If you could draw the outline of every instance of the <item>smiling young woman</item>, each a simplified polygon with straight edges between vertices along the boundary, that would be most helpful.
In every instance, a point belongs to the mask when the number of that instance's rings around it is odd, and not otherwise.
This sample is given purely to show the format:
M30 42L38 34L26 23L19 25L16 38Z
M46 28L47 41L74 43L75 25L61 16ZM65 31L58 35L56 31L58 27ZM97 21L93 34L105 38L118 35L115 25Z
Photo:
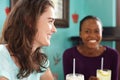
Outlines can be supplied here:
M52 1L50 0L19 0L12 8L5 21L4 26L2 31L2 35L0 39L0 80L19 80L17 79L24 80L53 80L53 76L49 67L49 63L50 63L47 57L43 52L42 54L41 48L44 46L49 46L50 44L51 35L57 31L55 25L54 26L55 16L54 5Z
M103 31L102 27L102 23L99 18L91 15L89 15L87 16L80 21L80 31L79 29L80 34L81 35L79 35L82 40L82 43L78 45L71 48L65 50L63 54L63 66L64 72L64 76L65 78L67 74L72 73L73 69L73 58L77 59L76 60L76 71L74 72L79 73L80 73L84 75L85 76L85 80L98 80L98 78L96 76L96 71L97 69L101 69L101 58L104 58L104 68L107 69L111 69L112 71L112 75L111 80L118 80L118 70L119 64L118 66L119 60L119 55L118 51L107 46L102 45L100 44L102 39L102 31Z

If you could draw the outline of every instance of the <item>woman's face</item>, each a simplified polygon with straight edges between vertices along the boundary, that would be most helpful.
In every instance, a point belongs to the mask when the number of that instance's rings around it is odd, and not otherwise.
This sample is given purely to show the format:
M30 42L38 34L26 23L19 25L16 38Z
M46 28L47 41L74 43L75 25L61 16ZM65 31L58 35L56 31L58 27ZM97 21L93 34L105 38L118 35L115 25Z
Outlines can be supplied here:
M34 46L38 47L45 46L49 46L50 45L50 41L52 34L56 32L56 29L54 23L55 19L54 8L52 7L47 7L44 13L38 18L37 25L37 30L38 30L35 37L34 42Z
M87 19L89 20L85 20L82 25L81 29L80 36L81 37L85 47L90 48L97 48L98 47L100 42L101 42L102 36L102 26L100 22L94 19Z

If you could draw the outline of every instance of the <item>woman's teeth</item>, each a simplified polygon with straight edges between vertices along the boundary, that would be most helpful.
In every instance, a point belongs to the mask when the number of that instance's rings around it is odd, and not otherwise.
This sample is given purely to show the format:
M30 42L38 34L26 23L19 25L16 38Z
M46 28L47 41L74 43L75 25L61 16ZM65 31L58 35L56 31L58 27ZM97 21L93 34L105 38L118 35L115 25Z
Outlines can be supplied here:
M92 43L96 42L96 40L89 40L89 42L93 42Z

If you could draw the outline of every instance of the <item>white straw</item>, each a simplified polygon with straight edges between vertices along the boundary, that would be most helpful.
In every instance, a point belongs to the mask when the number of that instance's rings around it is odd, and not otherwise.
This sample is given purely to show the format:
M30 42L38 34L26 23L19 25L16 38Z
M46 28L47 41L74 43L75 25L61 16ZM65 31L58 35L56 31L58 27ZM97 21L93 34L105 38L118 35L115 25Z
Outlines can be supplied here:
M101 61L101 70L103 70L103 64L104 60L102 56Z
M75 76L75 58L73 58L73 76Z

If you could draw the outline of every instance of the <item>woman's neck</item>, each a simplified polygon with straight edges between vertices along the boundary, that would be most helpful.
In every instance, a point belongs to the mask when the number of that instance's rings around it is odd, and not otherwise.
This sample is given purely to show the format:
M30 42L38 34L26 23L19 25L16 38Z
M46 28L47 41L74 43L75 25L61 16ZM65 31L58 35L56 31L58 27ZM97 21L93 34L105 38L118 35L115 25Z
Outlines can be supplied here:
M77 49L80 53L81 54L88 57L95 57L101 55L104 51L105 49L106 48L100 45L98 47L94 48L89 48L82 45L78 45L80 46L77 46Z

